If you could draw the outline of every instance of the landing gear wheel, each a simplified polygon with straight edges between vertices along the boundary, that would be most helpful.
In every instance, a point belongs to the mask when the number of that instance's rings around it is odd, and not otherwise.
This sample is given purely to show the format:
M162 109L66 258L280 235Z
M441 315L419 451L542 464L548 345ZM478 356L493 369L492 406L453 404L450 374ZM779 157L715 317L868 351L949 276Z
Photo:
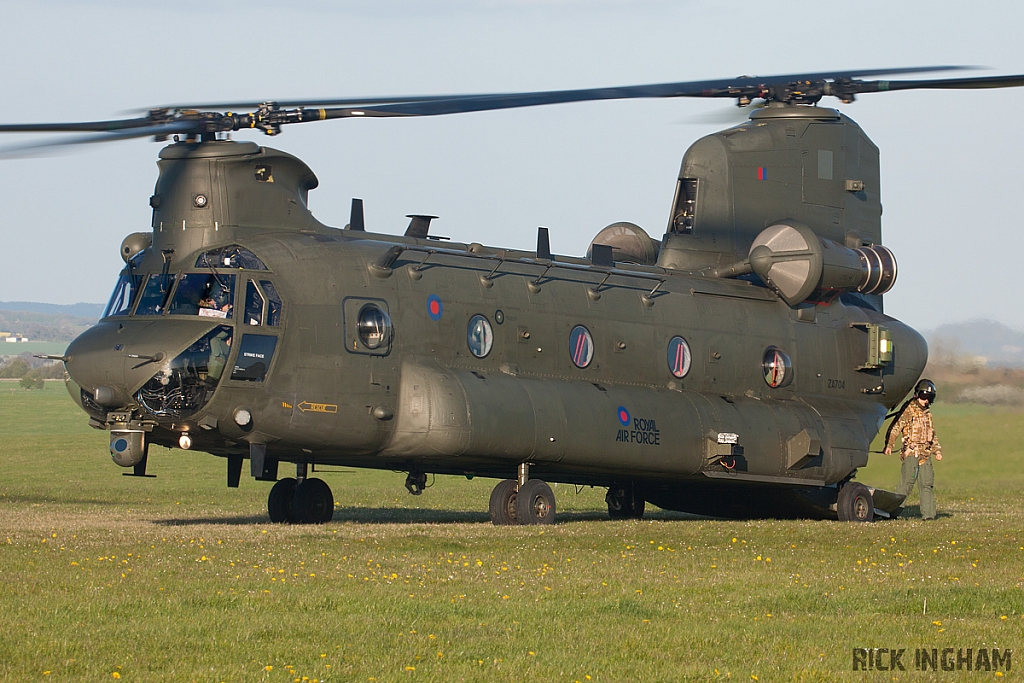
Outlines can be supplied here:
M517 488L517 481L509 479L502 481L495 486L490 497L489 510L492 523L497 526L517 524L516 510Z
M292 505L297 482L295 478L285 478L276 482L269 493L268 502L268 512L272 523L282 523L292 521Z
M614 520L633 519L642 519L645 508L645 502L632 485L625 487L614 485L609 488L606 499L610 519Z
M516 518L519 524L526 525L546 525L554 523L556 510L555 497L550 487L544 481L537 479L531 479L519 488L516 499Z
M837 501L837 514L840 521L859 522L871 522L874 517L874 508L872 495L865 485L854 482L849 482L840 489Z
M292 506L296 522L308 524L322 524L330 521L333 515L334 502L332 493L329 487L322 479L312 478L301 482L296 487Z

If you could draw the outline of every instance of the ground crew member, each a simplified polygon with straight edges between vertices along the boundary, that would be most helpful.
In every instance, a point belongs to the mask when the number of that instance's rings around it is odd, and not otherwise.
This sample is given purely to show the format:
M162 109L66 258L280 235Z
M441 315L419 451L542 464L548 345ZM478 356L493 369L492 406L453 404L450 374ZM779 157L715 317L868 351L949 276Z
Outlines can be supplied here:
M942 460L940 443L936 439L929 407L936 397L936 387L930 380L923 379L916 385L914 398L909 401L889 430L884 451L885 455L890 455L898 437L903 438L901 481L896 493L905 497L909 495L916 481L918 483L922 518L928 520L936 518L936 509L933 490L934 474L931 457Z

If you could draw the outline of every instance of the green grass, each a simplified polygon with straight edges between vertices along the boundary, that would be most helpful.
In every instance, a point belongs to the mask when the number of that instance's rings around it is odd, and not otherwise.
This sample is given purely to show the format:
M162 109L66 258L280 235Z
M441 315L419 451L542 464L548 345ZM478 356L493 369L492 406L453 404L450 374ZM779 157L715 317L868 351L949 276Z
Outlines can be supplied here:
M913 497L906 518L867 525L809 521L718 521L657 511L641 522L606 521L602 490L558 486L559 524L546 528L493 528L485 512L492 481L442 477L418 499L404 493L404 473L326 472L338 503L334 522L321 527L271 526L264 511L268 485L244 479L240 490L225 489L223 461L199 453L153 449L150 468L156 479L123 478L107 456L107 434L92 429L56 381L39 392L0 382L0 676L12 680L123 681L453 681L533 680L544 681L882 680L851 669L851 647L1016 647L1015 677L1024 653L1024 413L961 406L936 407L936 422L946 458L935 467L940 518L927 524L918 518ZM898 481L898 457L874 456L858 479L891 490ZM980 680L994 674L907 672L883 680Z
M64 354L70 342L32 342L12 343L3 342L0 346L0 355L15 356L25 353L39 354L60 355Z

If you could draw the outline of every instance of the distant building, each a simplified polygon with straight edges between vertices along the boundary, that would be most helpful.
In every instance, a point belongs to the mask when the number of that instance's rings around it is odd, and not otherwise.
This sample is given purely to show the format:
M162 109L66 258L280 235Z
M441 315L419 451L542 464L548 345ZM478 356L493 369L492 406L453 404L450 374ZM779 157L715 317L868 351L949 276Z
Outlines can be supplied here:
M16 334L12 335L8 333L3 333L4 337L3 336L5 343L13 343L28 342L29 339L23 336Z

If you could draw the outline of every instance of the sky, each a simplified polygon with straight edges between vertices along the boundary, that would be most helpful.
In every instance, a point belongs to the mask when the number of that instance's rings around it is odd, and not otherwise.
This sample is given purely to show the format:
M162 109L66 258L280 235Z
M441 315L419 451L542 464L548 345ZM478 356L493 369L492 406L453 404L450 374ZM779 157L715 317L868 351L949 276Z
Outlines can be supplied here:
M40 1L0 2L0 123L106 119L165 103L524 91L700 80L735 76L949 64L985 66L977 75L1024 73L1024 5L1014 2L881 1L611 0L423 0L251 2ZM664 231L682 155L694 140L727 126L705 120L731 110L727 100L640 100L586 103L416 119L352 119L289 127L277 138L237 132L234 139L249 139L296 154L316 172L321 185L310 194L310 209L326 225L345 226L352 196L363 198L368 231L402 233L412 212L438 215L431 232L460 241L532 250L538 225L550 227L553 252L580 256L601 227L623 219L639 224L657 239ZM899 259L899 281L886 298L886 312L919 329L984 317L1024 330L1020 258L1024 248L1021 185L1024 137L1018 118L1024 102L1023 88L998 91L882 93L862 96L851 106L825 101L855 119L881 150L883 241ZM117 252L124 235L149 229L158 145L144 139L76 148L72 153L0 161L0 301L106 302L122 264Z

